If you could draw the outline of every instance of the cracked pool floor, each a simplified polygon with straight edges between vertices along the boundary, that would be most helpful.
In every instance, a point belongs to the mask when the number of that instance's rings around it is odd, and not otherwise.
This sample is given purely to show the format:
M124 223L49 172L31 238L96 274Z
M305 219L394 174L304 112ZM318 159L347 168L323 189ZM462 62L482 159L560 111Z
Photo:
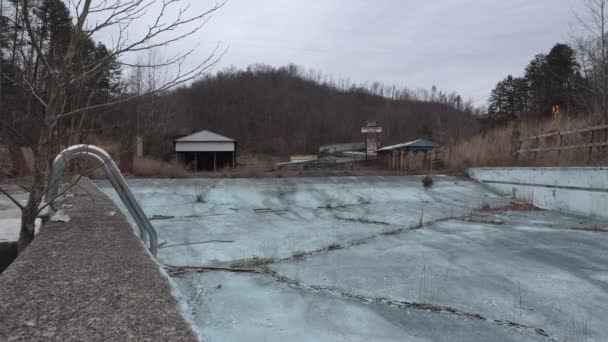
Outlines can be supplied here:
M608 337L608 327L604 322L608 314L608 244L607 223L550 211L526 211L475 183L437 175L433 188L424 190L419 176L405 177L350 177L271 179L179 180L131 180L129 184L156 228L163 246L159 250L159 261L167 266L198 329L206 341L605 341ZM106 182L98 182L99 186L117 202L117 196Z

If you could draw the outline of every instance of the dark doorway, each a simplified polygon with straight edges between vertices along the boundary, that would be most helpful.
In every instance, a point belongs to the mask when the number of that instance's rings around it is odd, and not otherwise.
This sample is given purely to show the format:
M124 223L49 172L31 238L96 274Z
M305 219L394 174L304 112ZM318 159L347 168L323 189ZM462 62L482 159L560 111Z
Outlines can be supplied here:
M177 155L179 162L187 166L186 167L195 172L200 171L218 171L227 168L233 168L235 160L234 152L178 152Z

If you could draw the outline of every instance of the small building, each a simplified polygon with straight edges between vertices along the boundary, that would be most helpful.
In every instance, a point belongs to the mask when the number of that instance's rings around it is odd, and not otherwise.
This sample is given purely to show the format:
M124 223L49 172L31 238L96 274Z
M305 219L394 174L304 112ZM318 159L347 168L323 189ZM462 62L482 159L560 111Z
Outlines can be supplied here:
M175 149L178 162L183 163L194 171L199 171L203 170L210 171L215 171L230 167L234 168L236 165L236 157L237 141L235 140L207 130L203 130L174 140Z
M430 162L432 155L432 151L436 148L435 144L430 141L422 139L412 141L384 147L377 150L377 164L380 169L401 170L419 170L431 168Z

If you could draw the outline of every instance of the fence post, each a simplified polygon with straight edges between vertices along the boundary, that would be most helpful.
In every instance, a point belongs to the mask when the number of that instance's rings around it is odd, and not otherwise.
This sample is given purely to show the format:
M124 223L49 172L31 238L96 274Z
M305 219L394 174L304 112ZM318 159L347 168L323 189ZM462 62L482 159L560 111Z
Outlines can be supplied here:
M603 141L604 143L608 142L608 128L604 128L604 137ZM601 156L605 158L606 156L606 145L605 145L599 150L603 152Z
M540 138L538 137L536 137L536 149L540 148ZM534 159L536 162L537 157L537 153L535 150L534 155Z
M593 143L594 137L594 132L596 132L592 130L590 136L588 156L588 161L587 159L588 164L590 164L592 160L592 153L593 147L591 144Z
M515 155L516 161L519 161L520 151L522 147L522 140L518 140L516 147Z
M559 144L557 152L558 152L558 163L559 165L561 154L561 150L563 137L561 133L561 130L559 133Z
M451 157L451 152L452 146L450 143L448 150L446 160L447 158L447 165L450 165Z

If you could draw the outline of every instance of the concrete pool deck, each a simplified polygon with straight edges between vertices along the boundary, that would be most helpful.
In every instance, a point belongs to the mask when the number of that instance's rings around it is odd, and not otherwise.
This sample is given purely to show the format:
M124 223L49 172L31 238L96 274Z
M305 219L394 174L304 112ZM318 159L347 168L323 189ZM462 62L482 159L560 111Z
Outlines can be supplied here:
M80 188L75 188L75 196L66 200L66 213L71 218L69 222L48 222L27 249L0 276L0 341L196 341L197 337L182 315L168 279L162 273L115 204L102 193L89 180L82 180Z
M604 323L608 313L608 239L606 222L523 206L510 206L510 200L493 193L476 183L437 175L432 189L424 190L419 177L345 177L268 179L130 180L130 186L157 230L161 244L159 263L178 267L169 267L189 313L206 341L605 341L608 337L608 327ZM112 198L118 198L105 181L97 185Z

